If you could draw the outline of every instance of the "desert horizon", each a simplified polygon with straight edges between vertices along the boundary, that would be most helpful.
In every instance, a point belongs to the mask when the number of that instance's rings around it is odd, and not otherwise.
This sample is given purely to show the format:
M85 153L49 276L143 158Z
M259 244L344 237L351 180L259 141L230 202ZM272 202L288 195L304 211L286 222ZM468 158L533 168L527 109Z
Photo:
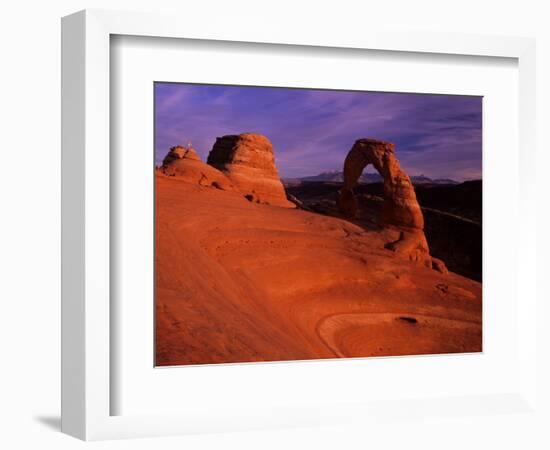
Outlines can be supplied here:
M156 300L156 366L478 352L482 351L482 242L481 97L337 91L166 83L155 83Z

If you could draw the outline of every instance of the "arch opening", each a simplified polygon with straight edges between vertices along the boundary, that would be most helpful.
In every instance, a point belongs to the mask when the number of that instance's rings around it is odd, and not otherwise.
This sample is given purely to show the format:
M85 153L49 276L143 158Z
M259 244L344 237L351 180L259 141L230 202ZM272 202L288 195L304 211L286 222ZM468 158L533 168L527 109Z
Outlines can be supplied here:
M358 211L358 204L353 190L366 167L371 164L383 179L384 191L383 218L383 225L397 228L400 232L397 241L385 243L387 248L411 260L416 261L445 273L448 272L443 262L430 256L428 244L424 232L424 218L416 197L413 185L408 175L403 171L395 154L395 145L389 142L370 138L364 138L356 141L346 157L344 164L344 181L338 197L338 207L341 213L351 218L356 218Z

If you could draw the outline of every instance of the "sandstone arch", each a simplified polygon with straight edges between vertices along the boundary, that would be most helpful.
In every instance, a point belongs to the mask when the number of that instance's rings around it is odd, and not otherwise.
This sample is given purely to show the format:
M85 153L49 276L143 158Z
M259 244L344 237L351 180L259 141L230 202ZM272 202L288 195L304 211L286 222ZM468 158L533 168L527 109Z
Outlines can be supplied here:
M356 217L358 205L353 190L364 169L371 163L382 177L384 184L384 196L383 219L385 225L396 228L400 232L399 237L396 241L388 243L386 247L408 258L443 272L447 271L442 261L430 256L428 244L423 231L424 225L424 218L411 181L409 177L401 168L399 162L395 156L395 144L388 142L370 138L364 138L356 141L346 157L344 164L344 183L339 195L338 205L341 212L350 217Z
M384 219L385 223L393 225L419 229L423 229L424 225L423 216L415 194L414 188L409 177L401 168L399 162L395 156L395 146L391 143L374 139L359 139L355 143L345 159L344 166L344 183L341 194L340 209L348 215L353 216L357 213L357 204L353 192L353 188L366 166L372 164L382 177L384 181Z

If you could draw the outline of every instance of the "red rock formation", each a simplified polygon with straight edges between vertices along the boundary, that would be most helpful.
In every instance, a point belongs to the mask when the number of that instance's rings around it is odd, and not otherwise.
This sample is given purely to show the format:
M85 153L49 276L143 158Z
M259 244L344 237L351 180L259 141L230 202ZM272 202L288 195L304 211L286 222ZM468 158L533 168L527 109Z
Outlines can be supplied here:
M243 193L247 199L253 202L291 208L296 206L288 200L276 167L272 143L263 135L251 133L244 133L239 135L230 135L218 137L207 159L207 163L223 172L231 181L238 191Z
M233 190L233 186L230 180L221 172L213 167L202 162L194 149L190 145L187 149L181 146L175 146L170 149L170 151L164 159L160 171L166 175L178 177L188 182L205 186L210 186L224 190Z
M192 148L190 144L187 148L179 145L171 148L169 152L166 156L163 161L163 167L167 166L173 161L186 158L196 160L200 160L200 158L196 152L194 148Z
M416 198L414 188L409 177L401 168L399 162L395 156L395 146L391 143L370 138L357 140L348 154L344 163L344 183L339 198L339 208L344 214L353 217L357 214L357 202L353 193L353 189L367 164L372 164L384 179L384 202L383 217L385 225L396 228L399 232L399 236L397 240L387 243L386 247L407 258L433 268L444 273L448 270L442 261L433 259L430 255L427 241L423 231L424 225L423 215Z
M259 206L245 201L240 193L198 187L158 173L156 177L156 288L155 344L157 365L202 364L421 354L482 351L482 284L453 273L445 275L417 264L405 263L393 252L380 250L387 241L386 235L400 233L387 230L368 231L343 219L297 209Z

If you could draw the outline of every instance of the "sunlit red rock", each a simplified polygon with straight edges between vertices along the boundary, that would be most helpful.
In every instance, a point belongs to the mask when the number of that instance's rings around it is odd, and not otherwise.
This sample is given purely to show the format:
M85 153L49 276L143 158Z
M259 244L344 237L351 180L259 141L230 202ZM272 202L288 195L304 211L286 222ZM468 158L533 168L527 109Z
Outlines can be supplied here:
M233 186L231 182L223 173L211 166L201 161L195 150L191 147L185 148L181 146L175 146L170 149L170 151L164 159L163 164L159 170L166 175L177 177L181 180L191 183L200 185L213 187L224 190L232 190Z
M156 364L161 365L224 363L459 352L477 352L482 350L481 284L454 273L443 275L384 247L388 241L400 239L399 229L368 230L343 219L297 209L271 207L247 201L240 192L205 188L159 172L156 177L157 214L156 243Z
M364 138L356 141L346 157L344 164L344 182L339 197L339 209L347 216L354 217L357 213L357 201L352 190L367 165L372 164L382 177L384 185L384 196L383 217L384 225L397 228L400 232L397 240L386 243L386 248L390 249L410 260L415 261L444 273L448 270L440 259L433 265L429 251L429 247L423 231L424 225L424 218L409 176L403 171L395 154L395 145L389 142L370 138Z
M235 187L239 191L251 202L291 208L296 206L288 200L275 163L275 157L273 147L268 138L260 134L250 133L244 133L239 135L229 135L218 137L207 159L207 163L223 172L231 181Z

